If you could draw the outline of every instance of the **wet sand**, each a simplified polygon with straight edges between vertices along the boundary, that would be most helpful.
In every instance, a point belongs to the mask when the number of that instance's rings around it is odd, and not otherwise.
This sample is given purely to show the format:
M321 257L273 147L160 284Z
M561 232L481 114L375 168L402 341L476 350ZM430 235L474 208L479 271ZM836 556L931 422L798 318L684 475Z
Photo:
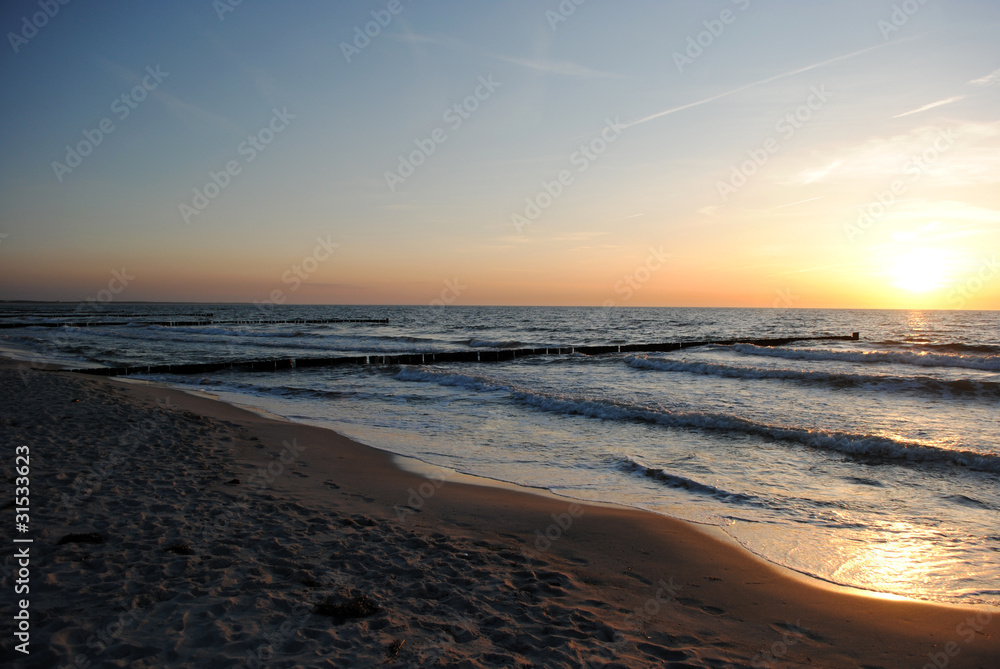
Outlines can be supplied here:
M426 477L398 465L398 458L321 428L286 422L177 390L25 368L5 361L0 364L0 435L12 468L15 445L28 445L31 455L31 507L30 656L16 652L10 633L4 639L4 656L22 667L445 667L765 667L995 667L1000 655L996 612L865 596L828 587L773 567L706 529L636 509L587 504L425 467ZM14 610L13 577L5 572L4 610ZM7 550L5 570L17 571L12 550Z

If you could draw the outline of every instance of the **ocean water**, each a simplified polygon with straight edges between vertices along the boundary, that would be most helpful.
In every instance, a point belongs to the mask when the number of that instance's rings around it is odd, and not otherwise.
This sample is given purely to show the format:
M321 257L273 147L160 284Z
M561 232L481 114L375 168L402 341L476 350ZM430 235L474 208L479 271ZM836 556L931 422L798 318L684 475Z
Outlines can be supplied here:
M223 371L193 376L158 375L154 380L209 391L228 401L256 406L297 421L326 426L367 444L471 474L542 488L571 498L615 502L719 527L751 551L771 561L832 582L885 593L951 603L1000 605L1000 312L639 308L343 307L223 305L105 305L99 310L52 304L0 306L0 323L92 320L117 323L90 327L22 327L0 330L0 346L82 365L139 365L226 360L611 344L861 333L860 341L813 341L772 348L749 345L708 346L667 353L543 356L505 362L303 368L274 372ZM390 323L147 325L143 320L200 320L388 318Z

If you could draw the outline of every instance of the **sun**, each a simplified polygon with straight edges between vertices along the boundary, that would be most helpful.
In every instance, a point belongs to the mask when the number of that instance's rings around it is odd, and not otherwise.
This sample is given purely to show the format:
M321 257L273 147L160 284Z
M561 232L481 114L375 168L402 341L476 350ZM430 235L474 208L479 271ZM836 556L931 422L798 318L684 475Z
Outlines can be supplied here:
M933 249L917 249L898 256L888 268L888 273L891 278L894 287L914 293L925 293L945 286L949 271L946 254L942 251Z

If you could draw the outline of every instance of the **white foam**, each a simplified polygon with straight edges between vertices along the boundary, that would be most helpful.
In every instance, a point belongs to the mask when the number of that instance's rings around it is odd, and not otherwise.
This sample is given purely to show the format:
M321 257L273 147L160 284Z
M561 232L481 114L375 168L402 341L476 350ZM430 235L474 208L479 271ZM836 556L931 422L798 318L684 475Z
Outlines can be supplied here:
M820 371L747 367L705 362L693 362L641 356L626 356L625 361L629 366L638 369L720 376L726 378L773 379L830 384L840 387L847 385L870 386L884 390L895 390L908 389L940 393L1000 395L1000 383L967 379L938 379L927 376L900 376L885 374L865 374L829 372Z
M730 347L734 351L749 355L801 360L840 361L862 363L886 363L927 367L956 367L989 371L1000 371L1000 356L951 355L939 353L900 351L859 351L820 349L805 349L764 347L747 344L737 344Z
M818 449L832 451L854 456L880 458L892 461L960 466L979 471L1000 473L1000 456L964 450L947 449L912 441L897 440L887 436L818 430L762 423L732 415L708 412L683 412L671 411L659 405L640 405L616 400L547 395L486 378L406 367L395 376L402 381L422 381L486 392L507 391L515 401L543 410L615 421L641 421L669 427L737 432L775 441L792 442Z

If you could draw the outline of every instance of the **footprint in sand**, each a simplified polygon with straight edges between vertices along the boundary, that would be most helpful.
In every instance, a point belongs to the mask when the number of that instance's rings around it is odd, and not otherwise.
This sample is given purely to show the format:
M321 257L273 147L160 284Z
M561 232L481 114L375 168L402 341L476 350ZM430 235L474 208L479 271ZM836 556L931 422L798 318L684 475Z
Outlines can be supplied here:
M676 601L684 606L697 609L712 615L723 615L725 610L712 606L704 605L698 600L691 598L681 597L676 599Z

